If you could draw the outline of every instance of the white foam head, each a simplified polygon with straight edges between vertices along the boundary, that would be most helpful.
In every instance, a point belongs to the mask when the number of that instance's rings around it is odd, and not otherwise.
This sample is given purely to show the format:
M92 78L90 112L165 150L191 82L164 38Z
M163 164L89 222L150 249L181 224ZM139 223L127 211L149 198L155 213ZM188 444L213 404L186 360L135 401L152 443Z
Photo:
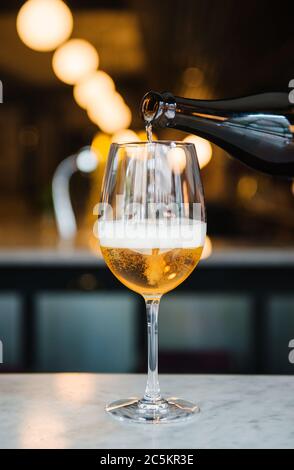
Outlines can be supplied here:
M120 220L112 221L106 221L100 220L98 223L98 235L101 246L106 247L132 249L146 249L159 248L163 249L184 248L196 248L204 245L206 232L206 223L190 219L175 219L172 224L168 223L144 221L132 222Z

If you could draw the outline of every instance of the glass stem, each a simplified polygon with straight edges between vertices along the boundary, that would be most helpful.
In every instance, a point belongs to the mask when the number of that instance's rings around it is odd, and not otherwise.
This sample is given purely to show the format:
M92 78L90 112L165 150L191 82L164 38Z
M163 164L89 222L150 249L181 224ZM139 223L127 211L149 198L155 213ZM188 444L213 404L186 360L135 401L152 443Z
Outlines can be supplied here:
M150 299L145 299L146 304L147 318L148 344L148 376L146 388L144 397L144 401L153 403L161 400L160 390L158 376L158 313L159 309L160 297L156 298Z

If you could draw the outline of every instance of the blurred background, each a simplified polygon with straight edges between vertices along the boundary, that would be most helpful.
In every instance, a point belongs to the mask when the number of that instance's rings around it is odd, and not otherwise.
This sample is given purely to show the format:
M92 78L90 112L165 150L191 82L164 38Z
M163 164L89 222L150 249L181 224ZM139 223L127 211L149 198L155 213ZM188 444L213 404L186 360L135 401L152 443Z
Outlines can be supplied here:
M3 360L0 371L66 371L143 372L146 365L145 317L143 300L122 286L105 267L92 231L95 220L92 209L98 201L104 166L111 141L145 140L145 133L139 114L140 97L149 89L170 91L179 95L204 99L226 98L264 91L288 90L289 81L294 77L293 1L283 2L283 7L262 0L245 2L202 0L72 0L65 3L59 0L0 1L0 73L3 101L0 105L0 216L0 338L3 344ZM208 232L204 256L198 268L183 285L163 298L160 313L160 372L275 373L294 373L294 366L288 362L289 342L294 336L294 211L294 186L293 182L259 174L232 159L222 150L206 141L175 131L162 130L156 136L161 139L192 140L196 144L207 202Z

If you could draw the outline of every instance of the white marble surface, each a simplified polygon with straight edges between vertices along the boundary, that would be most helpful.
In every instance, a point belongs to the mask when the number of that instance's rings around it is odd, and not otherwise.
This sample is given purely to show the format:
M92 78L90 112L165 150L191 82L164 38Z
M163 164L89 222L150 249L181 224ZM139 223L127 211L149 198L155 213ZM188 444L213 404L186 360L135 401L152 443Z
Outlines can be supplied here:
M116 421L104 412L105 402L122 397L141 395L145 384L145 377L140 375L86 374L1 374L0 379L0 448L7 448L201 448L294 448L294 376L232 376L202 375L161 376L162 390L168 395L179 396L197 402L201 408L201 412L191 421L182 424L142 425L127 424Z

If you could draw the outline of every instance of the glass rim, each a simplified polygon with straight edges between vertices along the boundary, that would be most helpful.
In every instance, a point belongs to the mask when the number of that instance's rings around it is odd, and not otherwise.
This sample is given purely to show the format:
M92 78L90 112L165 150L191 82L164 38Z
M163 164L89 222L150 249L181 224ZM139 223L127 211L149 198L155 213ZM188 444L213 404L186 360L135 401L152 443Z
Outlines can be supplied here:
M195 146L195 144L191 142L187 142L171 140L158 140L150 142L147 139L146 141L132 142L119 143L113 142L112 141L111 146L123 147L136 146L146 146L152 144L169 146L174 145L177 147L181 147L179 146L186 147Z

